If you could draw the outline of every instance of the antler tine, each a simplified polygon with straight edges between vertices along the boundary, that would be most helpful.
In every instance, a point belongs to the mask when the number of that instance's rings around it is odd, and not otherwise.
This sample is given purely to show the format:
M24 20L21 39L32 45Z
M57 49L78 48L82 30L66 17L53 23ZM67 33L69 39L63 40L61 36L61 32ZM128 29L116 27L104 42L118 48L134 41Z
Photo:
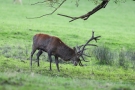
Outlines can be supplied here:
M81 57L85 62L89 62L90 61L86 61L82 55Z
M85 45L80 45L79 47L77 44L76 49L78 54L81 54L81 50L80 50L82 46L83 46ZM85 47L84 51L87 50Z
M96 46L97 48L97 45L93 44L87 44L87 46Z
M84 65L82 64L80 60L79 65L82 66Z
M81 54L82 51L79 49L83 48L81 47L85 45L79 45L81 46L76 46L76 47L78 54ZM87 44L87 46L94 46L99 47L97 45L93 44ZM89 48L84 48L83 52L84 51L88 49Z
M79 50L78 53L79 54L81 55L81 52L83 51ZM88 49L89 48L85 48L84 51Z
M94 38L97 43L97 39L98 40L100 39L98 38L102 36L97 36L98 37L94 37Z
M83 53L82 55L89 57L92 57Z
M80 49L81 49L83 45L81 45L77 47L79 48Z
M100 40L98 38L102 36L100 36L94 37L94 31L92 31L92 37L97 43L97 40Z
M92 44L87 44L87 46L96 46L98 45ZM80 45L81 46L77 46L77 48L81 49L82 47L83 46L85 45ZM98 38L97 40L99 40Z

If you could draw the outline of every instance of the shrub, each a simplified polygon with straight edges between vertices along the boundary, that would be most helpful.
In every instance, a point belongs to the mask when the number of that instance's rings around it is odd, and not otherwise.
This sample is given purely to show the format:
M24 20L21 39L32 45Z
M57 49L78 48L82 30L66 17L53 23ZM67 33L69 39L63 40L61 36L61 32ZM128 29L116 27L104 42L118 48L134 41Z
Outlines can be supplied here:
M129 65L129 62L131 54L130 55L129 51L127 51L123 48L122 48L119 53L119 57L118 62L119 60L119 66L121 66L125 69L128 69Z
M127 54L128 56L128 60L130 60L131 64L133 69L135 70L135 51L131 50L128 50Z
M108 47L104 46L99 46L101 47L97 47L93 49L93 54L98 61L99 59L100 64L103 64L112 65L114 61L113 62L113 57L114 55Z
M135 71L135 52L132 52L132 54L131 59L133 63L131 64L133 64L133 68Z

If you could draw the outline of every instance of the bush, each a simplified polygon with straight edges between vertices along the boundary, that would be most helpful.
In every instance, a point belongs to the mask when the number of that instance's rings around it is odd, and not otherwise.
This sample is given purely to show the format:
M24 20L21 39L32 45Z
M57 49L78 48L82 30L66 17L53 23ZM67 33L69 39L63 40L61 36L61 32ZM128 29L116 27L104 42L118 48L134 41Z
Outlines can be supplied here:
M118 62L119 60L119 66L121 66L125 69L128 69L129 66L135 68L135 52L134 52L131 50L126 50L123 48L122 48L119 53L119 57Z
M130 60L131 64L133 69L135 70L135 51L131 50L128 50L127 52L128 60Z
M125 56L126 58L125 54L126 56L125 52L121 51L119 53L119 65L125 67L126 61Z
M131 64L133 64L133 68L135 71L135 52L132 52L132 54L131 59L133 63Z
M112 65L114 61L113 62L113 57L114 55L108 47L104 46L99 46L101 47L97 47L93 49L93 53L96 59L99 60L100 64L103 64Z

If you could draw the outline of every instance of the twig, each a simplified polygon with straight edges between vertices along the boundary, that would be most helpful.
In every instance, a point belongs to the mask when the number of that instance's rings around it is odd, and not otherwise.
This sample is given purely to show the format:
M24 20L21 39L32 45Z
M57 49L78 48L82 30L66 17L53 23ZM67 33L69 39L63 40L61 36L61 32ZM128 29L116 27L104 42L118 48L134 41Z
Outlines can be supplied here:
M48 15L52 15L56 10L58 10L59 7L60 9L61 5L67 0L63 0L59 5L58 7L54 9L51 13L45 14L38 17L29 18L27 17L25 18L30 19L40 18Z
M47 1L43 1L41 2L37 2L33 4L30 5L33 5L40 3L43 3Z

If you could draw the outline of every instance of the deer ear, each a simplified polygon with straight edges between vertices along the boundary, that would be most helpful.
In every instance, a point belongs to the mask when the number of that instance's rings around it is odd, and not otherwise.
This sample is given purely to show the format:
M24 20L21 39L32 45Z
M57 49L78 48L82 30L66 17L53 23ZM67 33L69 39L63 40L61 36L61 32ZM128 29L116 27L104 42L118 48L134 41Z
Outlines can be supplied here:
M75 47L73 47L73 49L77 54L77 51Z
M73 50L76 51L76 49L77 48L73 47Z
M74 50L76 54L78 54L77 50L74 46L73 49Z

